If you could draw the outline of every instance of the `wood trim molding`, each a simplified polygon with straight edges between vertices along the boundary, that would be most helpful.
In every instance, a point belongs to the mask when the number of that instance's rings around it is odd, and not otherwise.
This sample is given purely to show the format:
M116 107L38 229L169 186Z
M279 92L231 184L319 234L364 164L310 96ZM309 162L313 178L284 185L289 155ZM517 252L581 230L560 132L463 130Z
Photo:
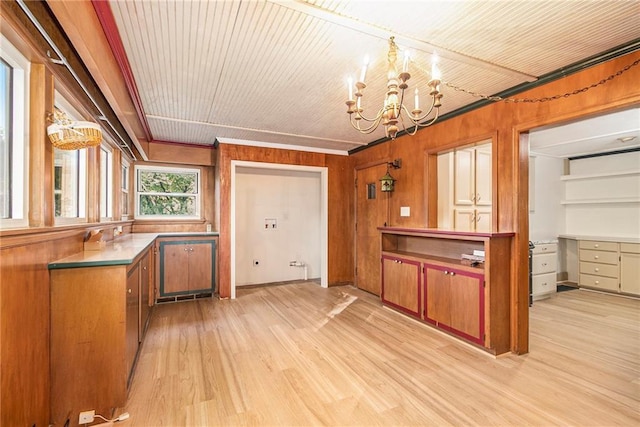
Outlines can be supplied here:
M100 0L92 0L92 4L110 47L123 76L127 89L132 100L138 117L142 125L147 141L153 140L152 134L146 116L142 102L124 46L118 30L112 10L108 1Z

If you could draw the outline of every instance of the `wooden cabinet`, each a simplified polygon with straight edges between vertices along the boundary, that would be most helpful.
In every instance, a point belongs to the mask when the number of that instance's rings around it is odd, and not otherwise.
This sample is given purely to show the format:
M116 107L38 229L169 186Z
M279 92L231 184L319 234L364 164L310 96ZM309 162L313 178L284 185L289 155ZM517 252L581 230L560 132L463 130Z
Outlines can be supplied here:
M500 354L509 351L510 346L509 299L510 255L512 233L467 233L428 229L408 229L388 227L381 227L382 303L483 347L494 354ZM485 251L485 262L473 266L469 261L460 259L462 254L472 254L474 250Z
M152 262L154 258L151 249L142 256L139 263L140 272L140 298L139 335L139 341L142 342L150 317L153 304L153 299L151 298L154 282L152 276L153 267Z
M492 178L492 162L491 143L463 149L456 150L454 154L454 174L453 221L455 230L464 231L491 232Z
M421 265L419 262L398 257L383 255L382 260L382 271L381 298L384 303L414 316L420 317L421 292L422 288L421 277Z
M141 309L142 305L149 305L139 297L149 292L150 283L149 266L153 261L152 245L137 251L138 255L133 259L104 262L82 262L83 255L79 256L80 261L76 264L71 262L50 264L51 300L51 422L56 425L77 425L79 412L94 408L97 413L110 415L115 408L124 406L140 343L144 333L142 316L149 316Z
M628 243L620 243L620 292L627 294L640 295L640 244Z
M182 237L172 237L170 238L159 238L157 242L159 257L159 270L158 274L159 282L157 299L160 301L175 300L181 297L194 297L198 295L214 295L216 279L216 249L217 237L204 237L196 239L190 239Z
M540 244L536 243L532 251L532 295L534 300L545 298L557 291L557 243L544 243Z
M425 307L424 318L437 326L455 333L477 344L484 345L484 273L469 272L448 266L425 264Z

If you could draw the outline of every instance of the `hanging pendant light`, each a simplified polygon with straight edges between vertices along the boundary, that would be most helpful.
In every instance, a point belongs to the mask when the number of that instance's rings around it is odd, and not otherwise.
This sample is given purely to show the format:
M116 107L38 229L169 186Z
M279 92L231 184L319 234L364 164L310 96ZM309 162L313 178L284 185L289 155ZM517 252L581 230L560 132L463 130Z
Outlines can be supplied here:
M86 121L76 121L72 120L62 111L56 108L50 119L53 123L47 127L47 134L53 146L59 149L66 150L76 150L99 145L102 141L102 131L99 125L95 123Z

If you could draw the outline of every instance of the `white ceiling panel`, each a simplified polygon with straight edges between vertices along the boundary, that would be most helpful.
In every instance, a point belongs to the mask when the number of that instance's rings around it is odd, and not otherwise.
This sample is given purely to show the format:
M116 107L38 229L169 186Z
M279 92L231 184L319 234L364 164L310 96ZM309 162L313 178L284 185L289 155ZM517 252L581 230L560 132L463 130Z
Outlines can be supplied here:
M373 116L382 105L386 88L388 38L394 35L400 48L413 51L408 107L413 107L413 89L416 85L426 95L432 51L438 52L444 81L474 92L491 95L526 82L535 81L536 77L640 38L637 20L640 4L637 0L605 2L590 0L562 1L527 0L519 1L335 1L269 0L265 1L111 0L110 4L130 63L153 139L198 144L212 144L217 137L349 150L383 137L383 128L369 135L359 134L351 128L346 111L347 75L356 76L366 53L371 59L363 103L366 115ZM477 97L443 86L443 114L477 101Z

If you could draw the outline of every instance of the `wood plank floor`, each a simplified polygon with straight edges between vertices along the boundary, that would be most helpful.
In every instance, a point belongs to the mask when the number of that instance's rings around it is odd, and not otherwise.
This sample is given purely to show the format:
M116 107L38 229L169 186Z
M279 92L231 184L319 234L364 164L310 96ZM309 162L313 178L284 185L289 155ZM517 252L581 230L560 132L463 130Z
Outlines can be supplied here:
M581 425L640 425L640 301L581 290L562 292L549 299L536 302L531 311L530 354L523 356L507 355L496 358L386 308L373 296L349 286L325 289L309 282L239 290L237 300L201 300L156 306L141 353L127 405L116 412L129 411L131 418L123 424L134 426L231 425L430 425Z

